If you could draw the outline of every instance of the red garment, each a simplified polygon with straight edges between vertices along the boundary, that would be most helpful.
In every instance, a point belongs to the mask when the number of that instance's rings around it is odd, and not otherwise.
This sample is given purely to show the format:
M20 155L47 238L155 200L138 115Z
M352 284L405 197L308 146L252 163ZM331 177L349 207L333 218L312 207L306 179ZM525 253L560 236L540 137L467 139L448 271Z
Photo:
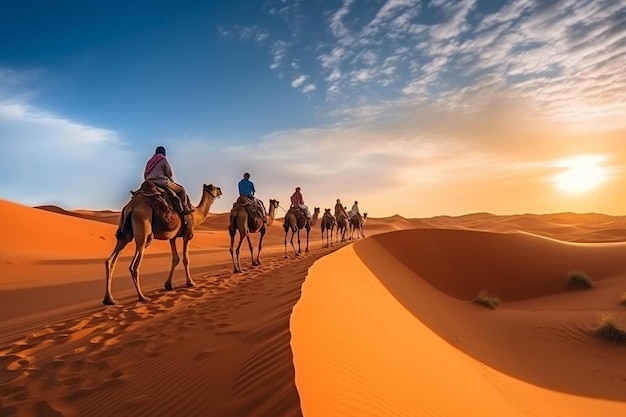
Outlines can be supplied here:
M153 168L163 159L165 159L165 156L161 154L154 154L149 160L146 165L144 173L144 178L148 175Z
M291 197L291 203L292 207L298 207L304 204L304 202L302 194L300 191L296 191Z

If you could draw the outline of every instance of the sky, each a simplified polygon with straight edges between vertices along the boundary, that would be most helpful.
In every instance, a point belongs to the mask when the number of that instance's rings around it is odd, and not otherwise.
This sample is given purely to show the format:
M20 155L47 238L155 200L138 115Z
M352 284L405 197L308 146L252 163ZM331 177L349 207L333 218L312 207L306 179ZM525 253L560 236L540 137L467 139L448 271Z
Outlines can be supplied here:
M30 206L53 204L67 209L120 210L141 182L145 164L159 145L165 146L177 182L185 186L194 204L199 201L203 183L221 187L224 196L213 205L212 212L228 212L237 195L237 182L249 171L261 200L278 199L285 209L295 186L300 186L309 207L332 208L338 197L349 209L354 201L371 217L425 217L486 212L498 214L589 212L626 216L626 0L216 0L212 1L116 0L3 0L0 4L0 198Z

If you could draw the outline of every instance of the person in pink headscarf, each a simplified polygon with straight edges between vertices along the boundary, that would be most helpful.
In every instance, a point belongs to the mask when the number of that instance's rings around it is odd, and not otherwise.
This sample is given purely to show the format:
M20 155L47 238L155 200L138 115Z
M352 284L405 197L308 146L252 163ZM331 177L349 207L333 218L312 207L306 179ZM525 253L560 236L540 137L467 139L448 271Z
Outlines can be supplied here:
M147 161L144 173L144 179L154 182L158 186L174 191L179 198L182 206L179 209L183 215L191 214L195 209L191 204L183 186L175 182L174 182L172 169L166 157L166 149L162 146L158 146L155 151L155 154Z
M301 188L300 187L296 187L295 191L292 195L291 198L291 207L304 209L306 214L307 219L311 219L311 215L308 207L304 202L303 196L301 192Z

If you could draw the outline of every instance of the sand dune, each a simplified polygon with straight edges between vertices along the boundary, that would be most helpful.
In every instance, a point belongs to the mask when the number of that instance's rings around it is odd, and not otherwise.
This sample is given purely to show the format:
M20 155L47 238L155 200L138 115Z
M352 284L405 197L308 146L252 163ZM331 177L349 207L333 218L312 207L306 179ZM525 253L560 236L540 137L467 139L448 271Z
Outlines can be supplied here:
M284 234L281 217L270 226L264 242L262 266L252 269L247 244L242 247L243 274L233 274L229 250L228 213L212 213L198 229L191 244L191 267L197 287L185 288L182 267L175 272L173 292L162 289L170 264L169 244L158 240L150 246L141 268L142 287L153 302L138 305L127 267L135 247L125 248L114 277L114 293L122 304L106 308L101 303L104 287L104 260L112 250L119 211L66 210L55 206L32 208L0 200L3 227L10 232L0 241L0 416L168 416L173 415L196 416L572 416L621 415L626 413L626 365L623 346L598 339L592 332L599 312L611 312L626 319L626 309L617 302L626 290L626 267L622 261L626 248L626 218L592 213L500 216L482 212L460 217L441 216L427 219L406 219L401 216L368 219L364 229L368 238L323 249L319 224L310 231L310 253L284 259ZM582 270L593 278L596 286L590 291L569 291L563 283L571 270ZM498 310L490 310L470 302L483 289L503 299ZM255 250L259 236L251 236Z
M625 269L602 267L602 261L619 265L619 250L626 250L624 245L595 248L575 246L526 235L509 235L451 230L413 230L375 236L324 258L313 266L302 289L303 295L294 309L291 326L296 378L304 415L323 416L357 415L362 416L574 416L621 415L626 412L626 363L623 359L624 348L596 338L592 331L598 310L622 312L616 299L626 286ZM563 276L572 256L577 256L576 266L597 272L598 291L572 293L562 288ZM496 311L487 310L470 302L480 289L488 289L508 300ZM479 263L491 260L500 271L483 275ZM548 265L537 263L543 255L553 261ZM584 256L586 249L593 249L591 255ZM480 255L484 249L490 256Z

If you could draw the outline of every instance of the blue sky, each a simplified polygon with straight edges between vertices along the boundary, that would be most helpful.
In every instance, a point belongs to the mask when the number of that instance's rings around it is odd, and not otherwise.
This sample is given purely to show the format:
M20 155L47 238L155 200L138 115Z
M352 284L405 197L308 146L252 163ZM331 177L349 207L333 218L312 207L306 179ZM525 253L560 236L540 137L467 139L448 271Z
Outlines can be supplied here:
M31 205L56 204L66 208L120 209L128 198L128 190L139 186L144 165L158 144L166 147L176 178L197 202L203 182L221 186L225 196L212 210L226 212L236 197L236 184L246 170L251 173L261 199L277 198L286 205L294 186L301 186L309 206L331 207L337 197L347 204L359 199L363 210L380 217L399 213L409 218L486 211L502 214L525 212L594 211L626 215L626 203L615 197L625 188L626 136L626 0L417 0L119 1L3 1L0 5L0 198ZM583 190L564 190L558 179L573 169L586 178L597 174L597 182Z

